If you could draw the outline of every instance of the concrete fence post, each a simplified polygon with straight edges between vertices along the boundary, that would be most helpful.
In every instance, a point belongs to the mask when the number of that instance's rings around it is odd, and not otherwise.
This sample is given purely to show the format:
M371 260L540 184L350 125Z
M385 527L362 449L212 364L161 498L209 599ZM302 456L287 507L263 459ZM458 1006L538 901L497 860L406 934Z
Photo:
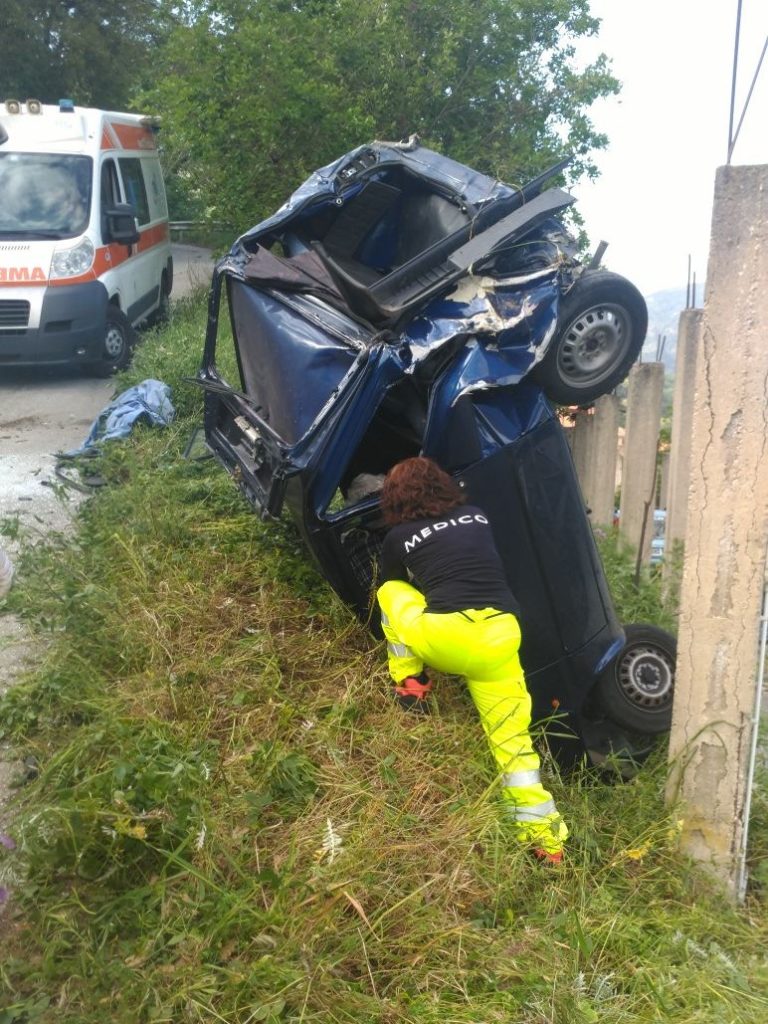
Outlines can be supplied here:
M658 490L659 496L657 508L664 509L668 509L669 480L670 453L667 449L660 455L659 464L659 479Z
M619 403L616 395L608 394L597 399L594 408L591 442L591 451L588 502L592 510L592 521L594 525L606 527L612 525L615 506L616 476L616 467L618 448Z
M574 464L585 502L589 507L591 503L590 484L590 465L592 446L593 415L591 410L585 409L579 409L575 412L571 444L571 450Z
M692 419L691 482L689 494L681 600L676 690L670 748L671 768L667 797L681 800L683 823L682 850L709 865L735 899L742 897L752 755L757 726L759 665L758 656L768 542L768 432L766 426L766 392L768 374L768 166L726 166L717 171L702 336L696 364L696 391Z
M664 377L664 363L636 363L629 372L619 531L623 539L637 552L642 541L642 561L649 562L653 529L653 509L655 494L656 463ZM646 516L646 505L650 502L644 532L643 525Z
M692 423L694 403L696 357L700 339L703 309L687 309L680 314L678 331L672 413L669 483L665 537L665 550L670 554L674 544L684 541L687 511L691 464Z

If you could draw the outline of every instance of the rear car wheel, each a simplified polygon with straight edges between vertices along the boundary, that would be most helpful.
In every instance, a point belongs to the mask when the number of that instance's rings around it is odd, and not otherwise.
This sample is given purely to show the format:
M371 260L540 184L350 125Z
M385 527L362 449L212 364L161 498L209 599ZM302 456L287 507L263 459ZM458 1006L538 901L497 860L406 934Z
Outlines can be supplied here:
M535 371L535 377L547 396L554 402L571 405L584 405L609 392L625 378L640 352L647 329L647 308L642 295L629 281L619 275L604 270L586 270L561 301L557 332L542 361Z
M170 321L171 309L170 291L168 285L168 280L164 271L161 281L158 306L150 318L150 325L153 327L160 327L165 325Z
M619 654L598 677L596 689L600 706L607 718L627 729L651 736L667 732L671 727L676 655L676 640L672 635L654 625L632 624L624 627L626 642Z
M129 365L136 340L136 333L127 318L117 306L110 303L107 307L106 314L105 327L100 360L92 365L92 371L96 376L107 377Z

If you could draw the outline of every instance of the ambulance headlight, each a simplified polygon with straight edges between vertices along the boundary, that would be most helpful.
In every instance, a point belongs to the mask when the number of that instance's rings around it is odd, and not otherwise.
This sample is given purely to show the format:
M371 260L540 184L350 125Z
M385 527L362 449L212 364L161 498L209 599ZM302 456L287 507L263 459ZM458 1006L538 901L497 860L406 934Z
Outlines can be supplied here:
M77 245L71 248L58 250L54 253L51 268L51 278L67 278L81 275L90 270L93 263L95 250L92 242L86 236Z

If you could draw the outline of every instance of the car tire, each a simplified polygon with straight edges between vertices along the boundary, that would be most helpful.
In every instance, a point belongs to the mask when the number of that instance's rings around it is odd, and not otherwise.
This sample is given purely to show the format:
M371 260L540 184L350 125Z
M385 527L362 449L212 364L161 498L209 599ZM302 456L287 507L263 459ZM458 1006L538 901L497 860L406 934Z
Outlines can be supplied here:
M161 327L169 323L171 316L171 307L170 292L168 286L167 278L164 271L161 282L159 293L159 301L158 306L151 316L150 325L153 327Z
M647 331L648 316L645 300L635 286L619 275L603 270L586 270L565 295L560 305L556 335L533 375L549 399L559 404L570 405L587 405L602 395L610 393L625 377L638 357Z
M94 376L108 377L129 365L136 342L136 333L128 320L121 310L114 304L107 305L104 334L102 343L101 358L90 366Z
M596 688L599 706L607 718L625 728L645 735L656 736L668 731L671 727L676 655L676 639L670 634L654 625L632 624L624 627L626 639L623 648L598 677Z

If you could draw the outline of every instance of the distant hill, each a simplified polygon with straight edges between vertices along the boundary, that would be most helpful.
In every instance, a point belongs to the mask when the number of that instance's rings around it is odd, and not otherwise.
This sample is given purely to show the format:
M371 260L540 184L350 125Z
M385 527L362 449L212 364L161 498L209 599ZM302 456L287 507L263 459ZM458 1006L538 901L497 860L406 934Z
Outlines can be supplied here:
M679 316L686 303L686 288L677 288L660 291L645 296L649 317L648 333L642 352L643 362L655 361L659 337L665 337L662 360L668 373L674 373ZM700 282L697 286L697 305L702 306L705 286Z

